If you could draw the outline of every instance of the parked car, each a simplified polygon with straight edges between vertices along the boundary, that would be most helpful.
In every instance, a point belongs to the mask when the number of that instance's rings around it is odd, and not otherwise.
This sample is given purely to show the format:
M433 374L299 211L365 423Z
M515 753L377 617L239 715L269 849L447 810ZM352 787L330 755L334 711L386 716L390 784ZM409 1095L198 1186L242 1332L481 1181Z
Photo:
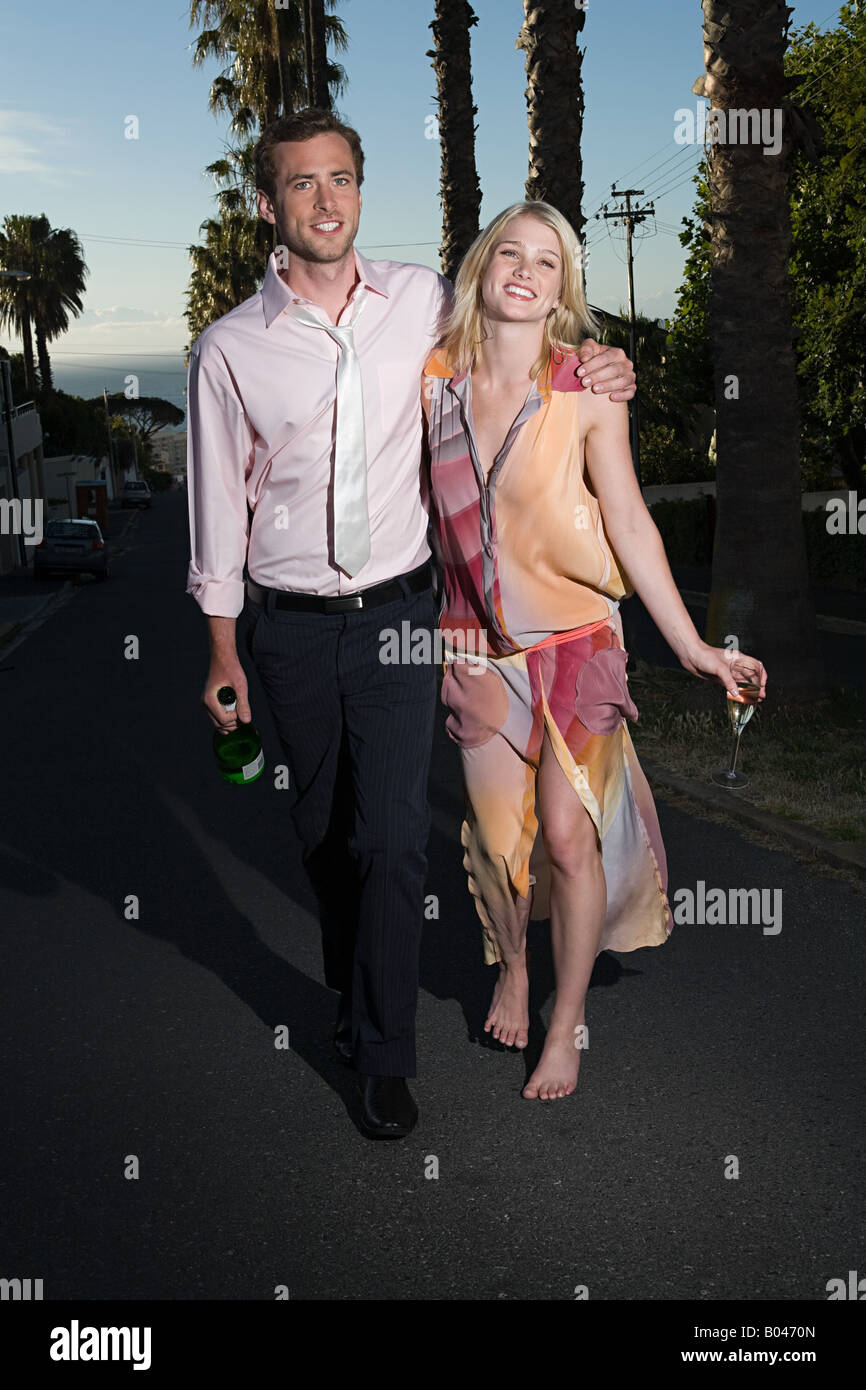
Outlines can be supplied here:
M105 581L109 575L108 553L99 525L91 519L49 520L45 527L43 538L34 552L34 576L40 579L53 571L61 571L93 574L98 581Z
M124 484L121 495L121 503L123 507L135 507L146 508L151 505L152 493L149 484L145 481L129 481Z

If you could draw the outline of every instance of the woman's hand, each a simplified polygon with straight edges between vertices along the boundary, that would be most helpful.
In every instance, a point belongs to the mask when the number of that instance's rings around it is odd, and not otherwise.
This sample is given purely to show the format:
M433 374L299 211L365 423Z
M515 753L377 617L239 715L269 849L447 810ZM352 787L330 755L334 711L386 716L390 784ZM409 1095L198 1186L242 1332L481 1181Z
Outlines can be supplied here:
M717 648L702 642L697 648L681 659L682 666L691 673L700 677L715 680L724 685L730 696L740 699L737 685L738 680L760 685L760 693L756 701L764 700L767 674L761 662L757 659L737 650Z

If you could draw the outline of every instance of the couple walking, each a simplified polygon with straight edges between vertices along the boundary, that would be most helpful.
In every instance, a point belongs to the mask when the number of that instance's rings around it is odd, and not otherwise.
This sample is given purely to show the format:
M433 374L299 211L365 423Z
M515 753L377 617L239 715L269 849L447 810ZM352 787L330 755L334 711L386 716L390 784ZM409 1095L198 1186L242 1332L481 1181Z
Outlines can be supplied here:
M406 1080L416 1075L415 1022L429 824L427 785L437 693L433 665L381 661L382 630L441 631L450 639L441 694L449 734L460 750L467 796L461 853L482 928L484 959L499 968L485 1029L504 1044L526 1047L529 1027L526 931L529 917L550 918L557 991L545 1047L522 1093L528 1099L560 1099L576 1088L587 985L598 952L662 944L670 929L665 860L655 809L624 722L637 714L628 692L618 602L634 589L686 669L736 691L736 679L767 679L758 660L710 647L700 639L674 586L662 544L633 476L625 402L635 392L631 365L619 349L599 347L583 292L577 239L567 221L547 203L516 204L495 218L467 252L454 286L426 267L365 259L353 247L360 219L364 159L358 134L330 113L311 109L277 120L264 132L255 151L259 211L279 235L260 291L203 331L190 355L188 455L191 556L187 587L207 617L211 661L202 698L214 724L225 729L251 717L236 625L260 679L292 774L294 823L320 910L326 983L339 994L334 1039L338 1054L359 1073L362 1130L372 1138L403 1138L419 1115ZM430 518L445 595L434 599ZM228 714L215 697L222 684L235 687L238 710Z

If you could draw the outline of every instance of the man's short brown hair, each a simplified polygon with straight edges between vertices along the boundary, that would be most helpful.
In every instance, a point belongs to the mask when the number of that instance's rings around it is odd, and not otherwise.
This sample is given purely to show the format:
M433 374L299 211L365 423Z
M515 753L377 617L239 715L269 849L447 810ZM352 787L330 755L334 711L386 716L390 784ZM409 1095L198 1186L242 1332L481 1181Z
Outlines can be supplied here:
M278 118L266 127L257 143L254 151L256 184L273 200L276 192L276 168L274 156L275 147L282 143L306 141L320 134L333 132L342 136L350 146L358 187L363 183L364 157L358 132L337 118L332 111L318 108L306 108L298 112Z

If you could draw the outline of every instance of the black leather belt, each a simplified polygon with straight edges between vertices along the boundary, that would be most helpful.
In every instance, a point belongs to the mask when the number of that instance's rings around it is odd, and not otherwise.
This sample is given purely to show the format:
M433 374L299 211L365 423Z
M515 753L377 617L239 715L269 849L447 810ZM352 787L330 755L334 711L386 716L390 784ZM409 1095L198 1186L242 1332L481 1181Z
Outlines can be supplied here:
M416 569L400 577L371 586L352 594L331 597L265 588L248 578L246 582L246 591L250 598L267 607L269 595L273 595L273 606L292 611L304 611L334 614L373 608L404 597L407 590L416 594L432 586L432 563L428 560Z

